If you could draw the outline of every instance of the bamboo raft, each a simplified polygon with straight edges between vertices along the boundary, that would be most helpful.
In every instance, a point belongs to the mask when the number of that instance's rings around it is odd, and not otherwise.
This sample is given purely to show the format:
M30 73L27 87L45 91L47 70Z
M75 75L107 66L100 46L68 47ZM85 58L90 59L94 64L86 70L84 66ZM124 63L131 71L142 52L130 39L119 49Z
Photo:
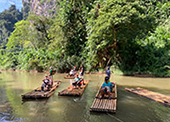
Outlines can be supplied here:
M115 87L112 89L111 98L112 99L108 99L108 96L105 95L105 97L101 99L99 99L101 96L101 92L100 94L101 88L99 89L94 100L92 105L90 109L91 112L105 112L114 113L116 112L117 96L117 87L115 83Z
M89 82L89 80L88 80L84 82L85 84L86 85L81 85L81 89L79 88L77 89L73 88L73 85L71 85L65 89L59 92L58 95L61 96L81 96L83 93L85 89Z
M163 104L167 106L170 106L170 96L168 96L158 93L147 90L139 87L135 89L133 88L125 88L125 90L139 95L150 99Z
M57 89L57 88L61 83L61 81L54 81L53 87L48 91L44 92L41 92L41 87L39 87L34 90L32 90L32 91L22 95L21 94L22 98L23 99L43 99L48 98L54 94L56 89Z

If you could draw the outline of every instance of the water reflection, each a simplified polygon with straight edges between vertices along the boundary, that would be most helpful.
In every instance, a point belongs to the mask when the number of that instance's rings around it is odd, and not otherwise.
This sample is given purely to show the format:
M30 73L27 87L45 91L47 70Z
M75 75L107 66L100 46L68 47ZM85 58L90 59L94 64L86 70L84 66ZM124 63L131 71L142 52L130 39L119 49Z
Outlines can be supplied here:
M118 86L118 97L117 112L116 114L102 113L90 113L89 110L93 102L95 96L104 78L104 75L85 75L85 78L90 81L84 93L81 97L74 97L58 96L58 92L69 86L71 80L62 78L66 75L64 74L58 74L54 76L54 79L63 81L61 82L63 83L59 86L54 95L47 100L43 101L34 101L22 102L21 95L41 85L42 81L44 77L44 73L38 73L10 72L3 72L0 76L0 121L4 122L8 121L29 122L76 122L102 122L104 121L111 122L170 122L170 108L163 105L159 103L153 101L128 92L123 89L126 87L141 87L153 91L168 95L170 95L170 78L140 78L134 77L112 76L110 81L115 81Z

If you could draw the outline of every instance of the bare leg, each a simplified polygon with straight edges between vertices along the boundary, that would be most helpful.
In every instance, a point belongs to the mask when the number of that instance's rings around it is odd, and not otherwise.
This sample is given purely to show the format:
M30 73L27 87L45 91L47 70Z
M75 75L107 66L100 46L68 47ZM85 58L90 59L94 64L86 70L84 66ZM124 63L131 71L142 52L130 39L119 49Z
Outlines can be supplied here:
M107 90L107 93L109 97L109 100L111 100L111 94L109 90Z
M104 91L103 88L100 92L101 94L100 98L101 100L104 96Z

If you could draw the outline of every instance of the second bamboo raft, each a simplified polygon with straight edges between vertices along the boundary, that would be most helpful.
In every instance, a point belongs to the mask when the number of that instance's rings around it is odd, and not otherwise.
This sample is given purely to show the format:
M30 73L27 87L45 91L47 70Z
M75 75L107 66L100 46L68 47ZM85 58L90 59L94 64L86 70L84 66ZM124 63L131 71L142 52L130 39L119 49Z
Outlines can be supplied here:
M125 88L125 90L139 95L153 100L157 102L161 103L167 106L170 106L170 96L168 96L158 93L147 90L139 87L137 88L133 89L135 88Z
M113 89L112 88L111 99L108 99L107 95L105 98L99 99L101 95L100 90L101 92L101 87L97 93L92 105L90 109L91 112L109 112L114 113L116 112L117 98L117 88L116 83Z
M81 96L83 93L85 89L89 82L89 80L88 80L84 82L85 84L86 85L82 85L81 88L80 90L80 88L76 89L73 88L73 85L71 85L65 89L59 92L58 95L61 96Z

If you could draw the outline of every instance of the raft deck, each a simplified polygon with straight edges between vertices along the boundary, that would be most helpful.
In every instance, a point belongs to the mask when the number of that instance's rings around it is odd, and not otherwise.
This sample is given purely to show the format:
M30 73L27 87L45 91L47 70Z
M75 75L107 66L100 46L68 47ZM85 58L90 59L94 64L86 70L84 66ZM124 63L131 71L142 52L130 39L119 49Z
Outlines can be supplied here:
M112 88L111 99L108 99L108 96L105 95L105 97L101 99L100 100L101 95L100 90L101 92L101 87L97 93L92 105L90 109L91 112L105 112L114 113L116 112L117 96L117 88L116 83L113 89Z
M55 91L57 88L61 83L61 81L54 81L53 87L48 91L44 92L43 90L41 93L41 87L36 88L38 89L32 90L32 91L22 95L21 94L22 98L23 99L43 99L48 98L55 93Z
M167 106L170 106L170 96L168 96L158 93L147 90L139 87L137 88L133 89L135 88L125 88L125 90L139 95L150 99L163 104Z
M59 92L58 95L61 96L81 96L83 93L85 89L89 82L89 80L85 81L84 80L85 85L81 85L81 89L79 88L75 89L74 87L73 89L73 85L71 85L65 89Z

